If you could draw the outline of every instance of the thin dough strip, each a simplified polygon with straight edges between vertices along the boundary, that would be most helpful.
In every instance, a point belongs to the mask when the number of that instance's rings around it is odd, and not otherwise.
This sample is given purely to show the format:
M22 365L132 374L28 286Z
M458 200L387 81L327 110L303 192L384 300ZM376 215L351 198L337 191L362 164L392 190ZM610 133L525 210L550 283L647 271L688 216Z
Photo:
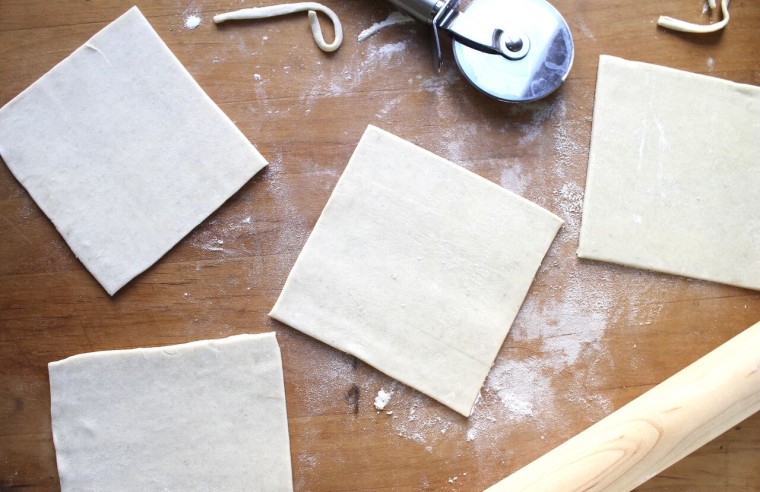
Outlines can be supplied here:
M729 0L721 0L721 7L723 18L721 21L711 24L705 25L686 22L666 16L660 16L658 20L658 25L665 28L682 32L703 34L716 32L724 28L727 24L729 20L729 15L728 8ZM716 0L707 0L711 9L717 8Z
M341 22L333 10L319 3L313 2L301 2L295 3L243 9L217 15L213 17L213 21L217 24L230 20L238 20L261 19L290 14L304 11L308 11L308 15L313 36L316 43L320 49L326 52L331 52L337 50L341 45L343 38L343 34ZM335 35L334 41L328 44L324 39L317 15L317 11L324 13L330 19L333 24Z

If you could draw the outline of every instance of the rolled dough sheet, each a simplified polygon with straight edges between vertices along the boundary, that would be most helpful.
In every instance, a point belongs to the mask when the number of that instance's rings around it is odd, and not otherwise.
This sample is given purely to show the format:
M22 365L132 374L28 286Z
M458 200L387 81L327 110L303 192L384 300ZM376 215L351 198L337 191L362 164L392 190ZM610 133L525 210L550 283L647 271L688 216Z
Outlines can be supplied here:
M0 154L12 172L46 214L81 261L110 295L148 268L260 170L267 162L203 91L165 45L135 6L101 31L0 110Z
M760 290L760 88L658 66L602 55L599 66L590 155L578 253L580 257L611 262Z
M271 316L311 336L355 356L392 377L428 395L468 417L480 389L540 265L561 224L560 219L532 203L484 179L391 134L369 126L361 140L289 276Z
M49 364L52 423L57 462L62 489L74 491L138 490L229 490L292 491L291 467L284 387L280 353L274 332L258 335L247 335L154 348L86 353Z

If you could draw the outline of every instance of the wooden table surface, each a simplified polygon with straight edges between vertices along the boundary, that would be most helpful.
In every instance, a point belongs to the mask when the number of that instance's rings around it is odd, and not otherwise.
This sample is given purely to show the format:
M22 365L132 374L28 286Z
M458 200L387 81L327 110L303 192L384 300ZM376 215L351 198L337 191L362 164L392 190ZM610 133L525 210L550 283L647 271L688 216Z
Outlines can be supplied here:
M575 34L576 60L568 81L556 94L536 104L512 105L496 102L476 92L458 72L446 42L444 69L438 76L432 68L428 29L414 24L390 27L359 43L357 34L388 16L392 9L381 0L325 0L343 19L346 40L338 52L326 55L313 44L305 15L218 27L211 22L212 14L256 4L230 0L135 0L155 29L200 84L269 161L269 165L155 265L111 298L91 276L4 164L0 170L0 489L54 490L59 487L50 423L47 363L82 352L173 344L245 333L276 331L283 353L294 482L297 490L480 490L515 471L760 320L760 292L577 259L576 252L587 163L598 55L609 54L756 85L760 85L760 1L732 0L729 27L720 34L701 36L674 34L655 27L660 14L706 23L702 0L554 0ZM384 128L532 200L566 221L546 258L488 378L473 415L467 419L360 362L267 317L268 312L367 124ZM122 0L0 0L0 106L12 98L133 4ZM754 416L642 486L639 490L760 490L760 415ZM705 128L693 137L695 145L709 146L725 129ZM394 391L386 413L374 411L373 400L380 388ZM190 15L199 15L203 23L191 31L183 22ZM720 106L706 96L704 104Z

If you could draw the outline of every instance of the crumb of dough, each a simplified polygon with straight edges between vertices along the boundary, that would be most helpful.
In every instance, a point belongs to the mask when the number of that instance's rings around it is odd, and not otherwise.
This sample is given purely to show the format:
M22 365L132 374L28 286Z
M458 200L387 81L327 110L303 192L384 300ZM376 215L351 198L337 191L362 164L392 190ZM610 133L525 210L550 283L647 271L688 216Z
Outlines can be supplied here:
M186 29L188 29L192 30L196 28L202 23L202 19L199 16L195 15L189 15L191 16L187 16L184 20L184 25Z
M390 401L393 392L387 392L382 388L378 393L374 401L374 406L378 411L382 411Z

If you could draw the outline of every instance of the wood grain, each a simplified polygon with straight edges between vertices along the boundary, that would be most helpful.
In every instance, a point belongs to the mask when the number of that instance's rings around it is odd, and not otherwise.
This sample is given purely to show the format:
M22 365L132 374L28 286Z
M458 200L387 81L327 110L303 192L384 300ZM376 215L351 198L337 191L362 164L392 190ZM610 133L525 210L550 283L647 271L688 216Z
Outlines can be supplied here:
M730 25L724 32L702 37L667 32L655 26L659 14L705 23L701 1L555 0L576 37L576 60L568 81L557 93L538 103L523 105L500 104L474 91L456 70L447 45L443 73L434 73L427 29L416 25L391 27L360 43L355 40L360 31L386 18L392 9L382 0L325 0L343 21L346 39L339 51L325 55L314 45L306 19L298 16L224 26L212 25L213 14L255 4L229 0L135 0L154 28L202 86L271 163L154 266L111 299L89 275L4 164L0 166L0 489L57 490L58 481L50 428L47 363L81 352L171 344L243 333L277 332L283 356L296 490L482 490L549 451L760 320L760 293L578 259L575 254L587 161L597 61L601 53L663 65L745 83L760 85L760 3L753 0L732 0ZM544 262L482 392L482 399L469 421L353 359L266 317L367 123L392 132L528 198L562 217L566 222ZM0 2L0 105L6 103L134 3L121 0L4 0ZM755 415L639 487L643 490L760 490L760 416ZM394 390L387 413L376 413L371 402L381 388ZM184 15L198 14L204 22L194 30L184 29ZM717 136L707 129L694 142L706 146Z
M760 346L760 323L757 323L626 405L520 470L489 488L487 492L510 491L629 491L760 410L760 351L753 349Z

